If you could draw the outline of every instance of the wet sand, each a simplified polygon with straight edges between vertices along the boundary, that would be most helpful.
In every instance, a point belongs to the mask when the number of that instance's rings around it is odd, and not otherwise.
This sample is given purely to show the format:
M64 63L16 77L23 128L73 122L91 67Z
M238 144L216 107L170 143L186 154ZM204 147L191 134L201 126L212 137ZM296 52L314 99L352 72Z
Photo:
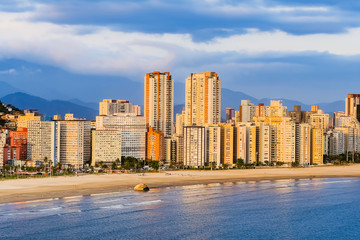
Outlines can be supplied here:
M5 203L27 201L43 199L60 198L74 196L133 190L134 186L139 183L145 183L151 188L191 185L240 181L256 181L265 180L288 179L327 178L360 177L360 164L346 166L325 166L302 168L274 168L252 169L228 170L201 171L196 170L178 171L170 171L158 173L147 173L143 176L142 174L108 174L96 175L66 176L39 178L19 179L0 181L0 203Z

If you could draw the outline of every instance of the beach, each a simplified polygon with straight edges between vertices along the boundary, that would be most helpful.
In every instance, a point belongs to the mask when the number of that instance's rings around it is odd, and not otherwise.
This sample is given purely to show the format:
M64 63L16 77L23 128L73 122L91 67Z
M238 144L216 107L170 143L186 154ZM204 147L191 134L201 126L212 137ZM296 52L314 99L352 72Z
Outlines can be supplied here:
M331 178L360 177L360 164L345 166L324 166L301 168L272 168L250 169L223 170L205 171L196 170L178 171L169 171L157 173L145 173L144 175L139 173L123 174L106 174L96 175L66 176L40 178L16 179L0 181L0 203L6 203L28 201L56 198L62 198L76 196L83 196L95 194L133 190L134 186L139 183L143 183L148 185L150 189L154 188L189 185L243 181L256 181L267 180L290 179L323 178Z

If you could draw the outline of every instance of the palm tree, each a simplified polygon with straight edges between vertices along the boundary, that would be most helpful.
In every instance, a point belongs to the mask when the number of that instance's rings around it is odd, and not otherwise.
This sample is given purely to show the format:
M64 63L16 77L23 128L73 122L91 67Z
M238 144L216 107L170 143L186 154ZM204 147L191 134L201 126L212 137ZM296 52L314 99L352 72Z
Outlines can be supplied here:
M46 157L44 159L45 167L45 171L47 174L47 168L48 158Z

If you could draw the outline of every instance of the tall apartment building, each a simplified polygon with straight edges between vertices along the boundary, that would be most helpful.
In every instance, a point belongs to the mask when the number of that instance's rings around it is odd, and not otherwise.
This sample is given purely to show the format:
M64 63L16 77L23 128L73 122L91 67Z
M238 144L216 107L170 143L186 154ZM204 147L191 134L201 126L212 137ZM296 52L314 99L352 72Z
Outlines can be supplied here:
M272 100L271 99L269 108L267 115L267 116L274 117L286 117L287 115L287 107L285 106L283 106L282 100Z
M262 122L258 122L257 124L256 122L256 128L257 148L257 157L256 155L257 159L256 160L261 163L265 163L266 162L271 163L271 126Z
M10 131L9 136L9 144L5 146L4 151L8 154L4 155L4 162L8 163L9 160L13 161L13 163L20 161L25 161L27 158L27 128L17 128L17 131Z
M319 110L318 109L317 113L312 114L310 115L309 124L315 128L320 128L324 130L324 132L328 131L329 129L329 123L330 119L329 114L324 114L323 111Z
M358 152L359 150L359 146L358 146L360 141L359 140L359 130L358 128L348 127L337 127L333 130L343 132L345 136L345 153L348 152Z
M294 105L294 107L293 111L289 111L288 114L291 119L296 123L303 123L307 122L305 120L305 112L301 110L301 105Z
M222 150L221 141L221 128L219 125L215 124L210 124L206 125L207 148L207 154L206 152L207 158L207 162L209 162L209 164L216 164L217 167L220 167L222 162L221 161L222 156L223 152L220 150Z
M237 144L236 140L237 140L236 136L237 130L236 132L236 128L233 124L229 123L226 123L228 124L220 124L221 128L221 148L222 146L221 162L228 165L228 167L234 167L236 162L237 153L236 148Z
M146 135L147 140L146 147L146 158L147 160L156 161L164 161L165 159L165 142L164 135L165 134L160 131L154 130L154 128L153 127L149 127L147 132Z
M174 82L171 75L167 72L162 73L160 72L147 73L144 80L144 114L147 125L153 127L155 131L160 131L164 133L166 137L171 137L173 130L174 99Z
M355 117L359 122L360 120L360 94L348 94L346 99L345 100L345 113L347 116L351 116Z
M255 115L255 113L256 107L252 104L250 100L241 100L241 104L239 108L240 118L240 122L252 122Z
M176 120L175 133L178 135L183 135L183 131L185 116L185 111L183 110L182 114L176 114Z
M90 163L91 155L91 130L90 121L82 120L65 120L56 122L56 133L57 157L56 162L60 162L64 165L71 165L78 169L82 168L86 163Z
M245 163L263 163L267 162L271 163L271 126L263 122L257 122L255 123L239 123L237 126L237 134L236 139L237 149L237 159L239 158L243 159Z
M311 164L319 164L317 165L323 164L324 144L324 138L323 129L319 128L312 128L311 131Z
M296 141L295 134L295 124L290 117L282 117L277 116L273 117L255 117L254 119L256 123L260 122L264 122L265 124L270 126L269 133L270 131L269 141L270 139L270 155L271 153L270 161L273 162L279 161L284 162L288 164L295 161L295 145Z
M176 149L175 148L176 154L176 163L184 163L184 142L183 135L174 134L172 138L174 140ZM173 147L172 148L173 150Z
M237 152L237 159L243 159L246 164L248 162L248 158L249 134L249 126L243 123L238 123L237 128L237 148L236 146Z
M201 126L196 126L192 125L194 126L185 126L184 129L184 134L183 138L184 144L184 166L195 167L204 167L206 162L206 148L207 150L206 141L206 136L205 127Z
M323 150L328 153L326 155L332 156L333 155L339 155L345 153L345 146L346 136L344 132L337 130L331 130L327 132L325 136L325 142L327 142L328 143L324 145L326 146L327 144L328 149Z
M296 134L295 157L295 161L302 165L310 165L311 163L311 127L309 124L303 123L297 123L296 126Z
M99 130L107 129L112 130L121 130L121 136L122 140L121 145L121 153L123 157L131 156L140 159L145 159L146 145L146 127L145 120L144 116L140 116L136 114L118 114L111 116L96 116L96 129Z
M0 169L3 169L4 163L4 148L7 142L8 134L6 132L2 132L1 134L0 132Z
M205 124L218 124L221 120L221 81L217 74L213 72L205 72L201 73L190 74L192 75L186 79L185 90L185 126L190 126L194 124L200 126L205 126Z
M118 159L121 160L121 130L92 130L92 160L91 164L94 166L96 163L103 162L109 166Z
M269 108L268 106L264 106L264 103L260 103L256 106L255 107L255 115L253 116L260 117L265 117L267 113Z
M113 115L119 113L133 113L139 115L141 114L141 110L140 106L131 104L129 101L125 100L104 99L103 101L99 103L99 115L105 115L105 116L109 115Z
M17 125L18 128L27 128L27 123L30 121L39 121L43 120L43 117L41 116L36 112L28 112L24 114L26 115L20 116L18 116Z
M27 137L27 158L38 163L43 162L46 157L48 161L52 161L55 165L56 161L56 127L54 121L40 121L32 120L27 122L27 132L28 130Z

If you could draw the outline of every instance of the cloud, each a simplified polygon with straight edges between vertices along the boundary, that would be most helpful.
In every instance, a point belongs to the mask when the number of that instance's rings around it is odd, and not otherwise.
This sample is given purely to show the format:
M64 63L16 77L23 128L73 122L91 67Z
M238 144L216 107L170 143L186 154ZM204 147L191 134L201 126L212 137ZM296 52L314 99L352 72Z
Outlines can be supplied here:
M0 74L7 74L12 75L17 73L18 72L14 69L10 69L6 70L0 70Z
M45 22L31 22L25 20L32 14L27 12L21 13L0 13L0 32L7 32L0 38L0 56L4 58L16 58L35 61L39 63L47 63L80 73L107 74L121 74L130 75L135 72L160 68L165 69L171 67L178 57L182 57L186 60L191 59L193 55L210 54L227 54L235 52L244 55L254 55L258 56L271 53L294 54L304 52L322 52L345 56L351 56L360 54L360 45L356 43L360 36L360 28L352 28L343 33L331 34L322 33L318 34L294 35L280 30L266 31L261 31L257 29L249 29L243 34L236 34L225 37L216 37L206 42L195 42L190 34L153 34L149 33L117 31L105 26L73 25L58 24ZM217 59L212 60L216 63Z

